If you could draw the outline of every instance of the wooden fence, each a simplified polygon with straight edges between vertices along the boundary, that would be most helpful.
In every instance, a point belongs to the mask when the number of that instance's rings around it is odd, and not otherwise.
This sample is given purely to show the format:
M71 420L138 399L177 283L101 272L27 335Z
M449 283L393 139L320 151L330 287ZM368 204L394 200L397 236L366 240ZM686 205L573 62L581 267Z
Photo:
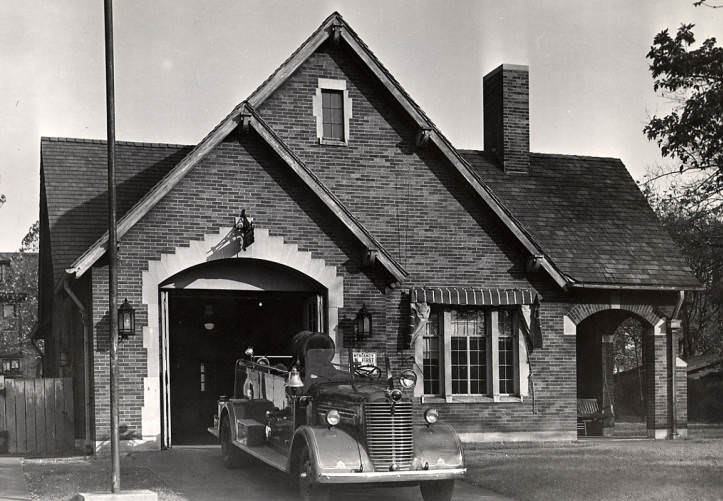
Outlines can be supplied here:
M38 378L36 379L4 379L4 388L0 382L0 450L2 450L2 442L6 442L6 452L13 454L23 454L33 456L50 456L72 453L74 446L73 396L71 378Z

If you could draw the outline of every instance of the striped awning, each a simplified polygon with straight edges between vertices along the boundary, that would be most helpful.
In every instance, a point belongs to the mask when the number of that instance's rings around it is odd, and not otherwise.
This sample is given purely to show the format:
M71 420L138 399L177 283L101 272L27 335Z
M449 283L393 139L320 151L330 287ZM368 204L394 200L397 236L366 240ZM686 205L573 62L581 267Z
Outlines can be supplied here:
M438 304L471 305L529 305L534 303L537 293L530 289L473 288L439 287L422 287L410 289L410 301L415 302L422 302Z

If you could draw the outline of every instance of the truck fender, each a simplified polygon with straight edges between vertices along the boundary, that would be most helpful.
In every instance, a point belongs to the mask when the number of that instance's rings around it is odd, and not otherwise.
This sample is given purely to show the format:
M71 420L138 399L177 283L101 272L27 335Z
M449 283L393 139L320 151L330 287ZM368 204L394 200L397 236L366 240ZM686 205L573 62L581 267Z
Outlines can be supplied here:
M415 455L413 463L413 469L430 469L460 468L464 466L464 460L462 444L455 430L449 424L437 423L429 426L414 426L414 445Z
M295 467L295 459L302 447L307 447L315 467L316 474L331 472L348 472L373 471L373 466L364 448L357 439L345 431L337 427L322 427L302 426L297 429L293 437L287 466L289 471L293 471Z

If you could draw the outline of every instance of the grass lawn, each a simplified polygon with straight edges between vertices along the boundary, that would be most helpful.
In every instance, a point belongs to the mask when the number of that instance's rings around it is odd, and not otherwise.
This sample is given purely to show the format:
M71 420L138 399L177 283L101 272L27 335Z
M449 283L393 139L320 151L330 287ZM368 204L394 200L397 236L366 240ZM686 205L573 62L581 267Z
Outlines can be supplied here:
M642 500L704 500L723 499L723 438L706 440L653 441L649 440L587 440L566 444L532 444L513 446L491 446L468 450L466 454L469 467L467 480L480 486L510 497L522 500L575 500L579 499Z
M70 500L79 492L95 492L110 491L111 465L109 456L95 459L28 460L24 463L23 468L29 490L34 499L52 501ZM142 489L150 489L158 492L159 500L168 501L180 501L186 499L176 495L152 470L146 467L135 465L133 456L123 456L121 464L121 486L123 490Z

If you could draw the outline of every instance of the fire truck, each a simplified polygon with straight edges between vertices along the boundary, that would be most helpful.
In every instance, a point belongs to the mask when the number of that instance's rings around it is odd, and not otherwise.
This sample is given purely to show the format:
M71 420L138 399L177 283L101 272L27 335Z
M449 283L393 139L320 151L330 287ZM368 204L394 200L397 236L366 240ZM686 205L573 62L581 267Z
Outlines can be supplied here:
M417 380L413 370L404 370L394 378L386 358L385 370L375 365L354 364L350 352L347 364L336 363L338 355L330 338L325 334L306 331L294 337L294 354L288 366L289 357L256 356L251 348L246 350L246 357L236 361L233 397L220 396L213 426L207 429L219 439L224 465L229 468L241 467L256 459L288 474L298 487L301 498L305 500L326 500L334 484L372 484L376 486L402 486L419 485L424 501L450 501L456 479L462 478L466 472L462 446L458 436L452 427L439 421L436 408L414 406L410 393Z

